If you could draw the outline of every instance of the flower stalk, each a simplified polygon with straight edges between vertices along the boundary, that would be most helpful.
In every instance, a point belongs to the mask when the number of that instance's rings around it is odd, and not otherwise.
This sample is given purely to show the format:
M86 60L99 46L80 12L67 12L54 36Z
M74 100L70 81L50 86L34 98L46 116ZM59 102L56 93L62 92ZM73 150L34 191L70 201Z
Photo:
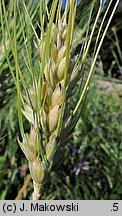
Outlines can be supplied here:
M34 193L33 191L32 199L35 200L39 200L41 196L42 189L42 185L41 184L37 184L37 183L33 181Z

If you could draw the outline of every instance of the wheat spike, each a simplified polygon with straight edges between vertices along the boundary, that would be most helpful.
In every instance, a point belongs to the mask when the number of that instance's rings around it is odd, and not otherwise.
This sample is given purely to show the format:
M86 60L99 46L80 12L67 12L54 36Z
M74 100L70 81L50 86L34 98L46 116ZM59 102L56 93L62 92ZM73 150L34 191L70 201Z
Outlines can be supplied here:
M30 172L33 180L36 193L38 192L37 199L39 196L39 185L42 185L45 181L50 171L59 165L63 157L63 153L65 144L64 139L61 138L61 133L57 138L57 128L62 104L64 88L64 77L66 61L66 47L67 49L66 43L68 26L66 22L66 15L59 17L58 22L52 24L51 34L50 41L50 47L48 60L46 60L44 70L44 74L42 86L42 105L39 112L39 126L38 130L35 126L35 121L36 123L35 117L33 111L36 105L36 90L39 84L40 83L36 82L36 89L34 88L29 89L29 93L31 101L31 104L29 98L24 96L24 108L22 112L27 119L31 125L31 129L30 134L25 134L25 139L21 144L20 140L19 143L29 162ZM43 159L39 154L39 146L43 143L40 143L39 135L39 128L43 131L44 135L43 146L44 147L43 152ZM40 56L40 61L42 61L45 43L45 40L41 40L37 48L39 52ZM68 72L66 90L73 78L69 78L71 73ZM66 122L65 121L65 117L67 112L66 107L68 106L64 106L63 111L64 115L62 117L62 122ZM61 132L63 129L63 123L62 124ZM35 199L35 195L33 195L34 200ZM46 38L46 32L45 35ZM69 54L70 57L70 51Z

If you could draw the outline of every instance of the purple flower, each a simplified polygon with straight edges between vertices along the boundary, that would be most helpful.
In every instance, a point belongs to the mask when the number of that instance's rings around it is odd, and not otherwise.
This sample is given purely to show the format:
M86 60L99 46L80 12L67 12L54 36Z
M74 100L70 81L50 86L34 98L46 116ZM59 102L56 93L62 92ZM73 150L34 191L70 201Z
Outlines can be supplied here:
M117 70L116 73L121 74L122 74L122 70Z
M82 170L83 173L87 173L85 172L89 171L89 162L85 161L87 162L84 162L80 161L77 165L77 167L75 169L75 174L78 175L79 175L80 171Z
M82 169L84 166L84 164L81 160L78 164L78 168Z
M97 125L96 128L97 132L102 132L102 127L99 125Z
M74 157L77 152L77 150L75 149L73 149L72 153L72 157L73 155Z
M69 145L68 146L68 147L70 151L70 154L71 152L72 156L75 156L76 152L77 154L77 149L73 148Z
M117 113L113 116L118 120L122 120L122 116L121 118L120 114Z

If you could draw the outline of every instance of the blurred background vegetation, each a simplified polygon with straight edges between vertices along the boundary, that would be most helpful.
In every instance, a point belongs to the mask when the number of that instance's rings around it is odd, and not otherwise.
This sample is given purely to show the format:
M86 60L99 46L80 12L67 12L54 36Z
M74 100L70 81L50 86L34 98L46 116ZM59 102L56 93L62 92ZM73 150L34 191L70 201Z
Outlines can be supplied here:
M122 40L122 0L120 3L105 39L100 53L98 57L92 82L83 113L75 129L66 149L65 156L65 160L56 172L52 173L46 185L45 183L42 199L122 199ZM29 174L28 164L17 142L17 137L20 136L18 127L17 110L16 101L17 101L15 88L4 53L3 43L1 35L2 29L0 24L0 199L15 199L18 193L24 184ZM76 41L73 55L78 54L82 43L81 38L83 34L83 26L80 20L81 7L79 7L76 19L76 24L77 22L75 33ZM23 47L22 28L19 28L20 23L20 19L18 19L18 36L19 56L23 70L27 70L24 63L22 53ZM32 32L29 28L28 19L24 23L23 28L28 29L28 47L30 47L30 54L33 60L36 59L36 54L32 52L33 48L33 37ZM28 9L36 28L38 17L38 13L36 13L38 5L30 0L28 4ZM13 18L13 14L11 5L13 1L10 0L8 4L5 0L9 19L11 29L12 28ZM23 194L23 199L30 199L32 192L32 183L30 180L29 183ZM8 41L7 45L7 49L12 62L11 51ZM77 101L77 91L73 99ZM24 14L20 13L22 18L21 22L23 22ZM37 25L37 27L37 33L39 30ZM89 54L89 62L91 58ZM13 63L13 71L14 69L14 61Z

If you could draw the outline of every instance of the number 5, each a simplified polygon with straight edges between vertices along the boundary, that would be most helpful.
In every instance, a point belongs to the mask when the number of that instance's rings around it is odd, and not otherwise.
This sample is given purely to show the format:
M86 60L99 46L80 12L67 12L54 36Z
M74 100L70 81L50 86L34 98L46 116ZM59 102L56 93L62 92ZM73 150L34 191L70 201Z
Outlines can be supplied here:
M113 206L113 211L118 211L118 203L114 203Z

